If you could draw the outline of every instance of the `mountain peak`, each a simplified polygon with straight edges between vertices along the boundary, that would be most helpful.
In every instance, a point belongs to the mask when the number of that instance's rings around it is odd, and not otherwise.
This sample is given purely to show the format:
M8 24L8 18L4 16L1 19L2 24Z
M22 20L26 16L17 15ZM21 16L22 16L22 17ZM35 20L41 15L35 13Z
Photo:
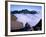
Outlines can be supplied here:
M18 14L22 13L27 14L36 14L38 12L34 10L30 11L28 9L24 9L19 11L18 10L12 11L11 10L11 14Z

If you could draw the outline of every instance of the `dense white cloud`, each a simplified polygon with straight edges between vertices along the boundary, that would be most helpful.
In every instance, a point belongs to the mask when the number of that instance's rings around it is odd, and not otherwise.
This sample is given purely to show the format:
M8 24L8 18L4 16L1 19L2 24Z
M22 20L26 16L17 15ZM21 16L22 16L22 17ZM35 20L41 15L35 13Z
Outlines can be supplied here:
M39 13L40 14L13 14L18 18L17 21L22 22L24 27L25 27L25 24L28 23L31 27L36 25L40 20L42 17L43 16Z

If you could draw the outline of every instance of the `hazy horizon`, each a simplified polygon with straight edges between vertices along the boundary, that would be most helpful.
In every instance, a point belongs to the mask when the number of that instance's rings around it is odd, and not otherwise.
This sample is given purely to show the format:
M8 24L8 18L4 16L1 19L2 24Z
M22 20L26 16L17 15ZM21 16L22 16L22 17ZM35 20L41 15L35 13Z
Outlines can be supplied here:
M29 5L31 6L27 5L11 5L10 10L10 11L19 10L17 11L26 9L30 11L32 10L39 11L43 10L42 9L42 7L40 6L33 6Z

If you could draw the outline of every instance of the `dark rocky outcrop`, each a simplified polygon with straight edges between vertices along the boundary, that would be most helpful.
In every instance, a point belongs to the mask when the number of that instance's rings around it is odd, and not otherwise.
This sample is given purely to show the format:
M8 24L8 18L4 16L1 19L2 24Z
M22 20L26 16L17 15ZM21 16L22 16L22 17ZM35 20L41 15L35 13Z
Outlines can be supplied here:
M42 30L42 19L41 19L36 26L33 27L35 31L40 30Z

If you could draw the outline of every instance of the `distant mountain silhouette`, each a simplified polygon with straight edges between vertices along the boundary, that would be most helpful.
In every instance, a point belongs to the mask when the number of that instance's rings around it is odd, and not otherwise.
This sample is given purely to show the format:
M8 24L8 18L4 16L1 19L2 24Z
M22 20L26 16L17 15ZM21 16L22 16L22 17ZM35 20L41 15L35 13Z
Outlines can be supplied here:
M37 14L37 11L31 10L33 11L30 11L26 9L22 10L19 10L21 11L15 10L16 11L11 11L11 14L18 14L22 13L27 14Z

